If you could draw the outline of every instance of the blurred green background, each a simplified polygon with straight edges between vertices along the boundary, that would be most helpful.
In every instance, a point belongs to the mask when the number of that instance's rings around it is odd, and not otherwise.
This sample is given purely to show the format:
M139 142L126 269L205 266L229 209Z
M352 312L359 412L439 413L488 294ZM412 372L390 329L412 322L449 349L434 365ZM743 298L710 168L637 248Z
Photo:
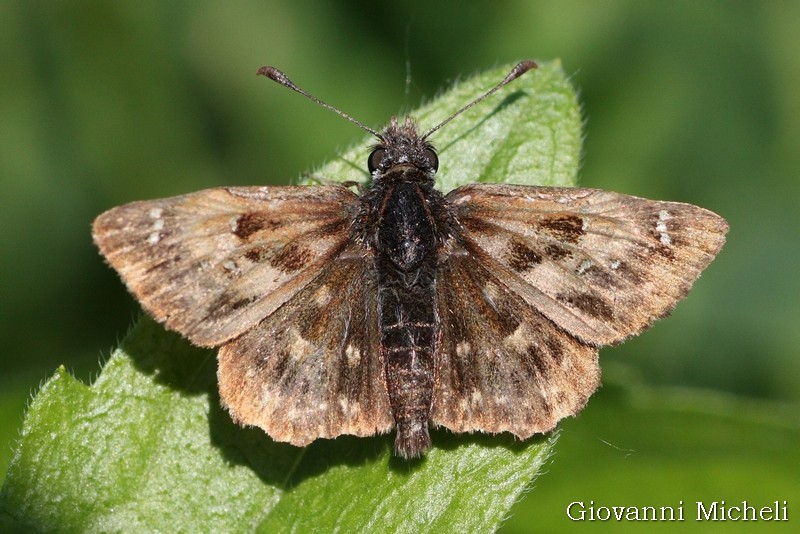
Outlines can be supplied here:
M380 127L391 114L410 109L456 79L483 69L525 58L561 60L579 93L587 121L581 185L701 205L727 217L731 227L727 246L672 316L647 333L601 355L606 384L633 382L654 389L675 386L754 400L761 411L780 419L800 408L800 215L800 36L800 2L753 2L519 1L291 2L42 2L0 1L0 237L2 294L0 304L0 479L5 471L28 398L60 363L88 381L100 371L100 362L139 314L138 307L91 245L90 222L100 211L128 201L174 195L218 185L282 184L315 167L362 135L352 125L255 75L261 64L277 65L305 88L372 126ZM614 402L601 402L587 420L615 418ZM671 435L698 431L696 427L678 428ZM601 425L591 439L605 439ZM774 436L759 432L768 445Z

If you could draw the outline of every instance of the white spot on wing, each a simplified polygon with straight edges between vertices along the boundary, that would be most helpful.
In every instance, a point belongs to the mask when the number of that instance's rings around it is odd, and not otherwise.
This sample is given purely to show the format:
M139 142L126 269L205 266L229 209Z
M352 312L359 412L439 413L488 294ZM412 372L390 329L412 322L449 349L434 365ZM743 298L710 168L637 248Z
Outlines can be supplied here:
M659 232L660 242L664 245L670 245L672 242L671 238L668 232L666 221L673 219L673 216L666 210L661 210L659 213L659 219L656 225L656 231Z
M588 260L583 260L585 261L582 261L577 270L577 274L580 275L584 274L593 264L592 261Z
M471 351L471 344L467 341L461 341L456 344L456 355L461 358L466 357Z
M345 397L340 397L338 401L341 411L344 415L354 416L358 414L360 410L360 404L357 402L351 402Z
M147 238L147 243L151 245L155 245L161 240L161 231L164 227L164 220L160 218L164 210L159 207L153 207L148 213L149 217L154 220L151 228L151 232Z
M305 339L302 336L297 329L292 328L290 331L289 353L292 358L296 360L300 360L314 353L315 346Z
M322 306L326 306L330 302L331 298L331 292L330 288L326 285L322 285L316 292L314 296L315 301L317 305Z
M345 355L349 366L354 367L359 365L361 357L359 349L351 344L349 344L345 351Z
M529 336L528 337L524 323L520 323L513 332L505 337L504 342L510 346L523 351L529 344L528 340Z
M229 259L222 263L223 270L224 269L230 272L234 272L238 271L238 267L236 263L232 260Z

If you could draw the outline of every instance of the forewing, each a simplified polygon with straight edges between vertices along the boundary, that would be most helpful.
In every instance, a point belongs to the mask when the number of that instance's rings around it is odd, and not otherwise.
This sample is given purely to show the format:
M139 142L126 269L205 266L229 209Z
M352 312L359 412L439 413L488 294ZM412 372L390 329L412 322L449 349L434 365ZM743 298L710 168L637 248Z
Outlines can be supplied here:
M197 345L215 346L242 333L276 310L317 276L324 265L339 254L349 241L349 226L358 205L358 196L343 187L286 187L217 188L172 198L132 203L112 209L100 215L93 223L93 238L99 249L146 310L169 328L183 334Z
M721 249L728 227L724 219L709 211L689 204L655 201L592 189L475 184L455 189L446 197L452 212L462 227L463 246L493 272L501 274L504 284L562 329L595 346L615 343L646 328L656 319L668 314L679 300L685 296L694 281Z
M440 338L436 353L434 396L431 421L457 432L511 432L521 438L551 430L561 418L577 414L600 383L596 348L586 344L561 329L512 290L485 264L452 241L440 261L437 291L440 326Z
M238 423L262 427L273 439L303 446L318 438L332 438L342 434L367 436L390 431L394 424L390 410L383 362L379 351L376 278L371 263L352 248L328 265L320 276L271 315L240 337L224 345L219 352L219 387L222 400Z

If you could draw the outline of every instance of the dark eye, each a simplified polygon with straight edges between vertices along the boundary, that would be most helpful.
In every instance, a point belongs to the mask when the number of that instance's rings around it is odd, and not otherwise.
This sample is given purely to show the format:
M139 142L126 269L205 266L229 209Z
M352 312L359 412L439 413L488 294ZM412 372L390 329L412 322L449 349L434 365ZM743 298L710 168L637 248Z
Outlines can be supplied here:
M439 162L437 154L434 150L429 148L425 148L423 154L426 159L429 166L434 172L438 170Z
M385 148L379 147L373 150L368 159L368 169L371 174L375 172L379 167L385 156Z

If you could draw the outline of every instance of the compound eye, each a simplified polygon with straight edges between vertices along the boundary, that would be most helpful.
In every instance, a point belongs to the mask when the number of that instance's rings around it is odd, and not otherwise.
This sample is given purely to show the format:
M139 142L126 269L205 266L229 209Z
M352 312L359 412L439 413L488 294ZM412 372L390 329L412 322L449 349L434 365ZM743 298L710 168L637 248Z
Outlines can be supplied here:
M433 149L429 148L425 148L423 153L429 166L434 172L438 170L439 162L438 157L436 153Z
M386 151L383 147L378 147L373 150L368 159L368 169L371 174L381 167L380 166L385 156Z

